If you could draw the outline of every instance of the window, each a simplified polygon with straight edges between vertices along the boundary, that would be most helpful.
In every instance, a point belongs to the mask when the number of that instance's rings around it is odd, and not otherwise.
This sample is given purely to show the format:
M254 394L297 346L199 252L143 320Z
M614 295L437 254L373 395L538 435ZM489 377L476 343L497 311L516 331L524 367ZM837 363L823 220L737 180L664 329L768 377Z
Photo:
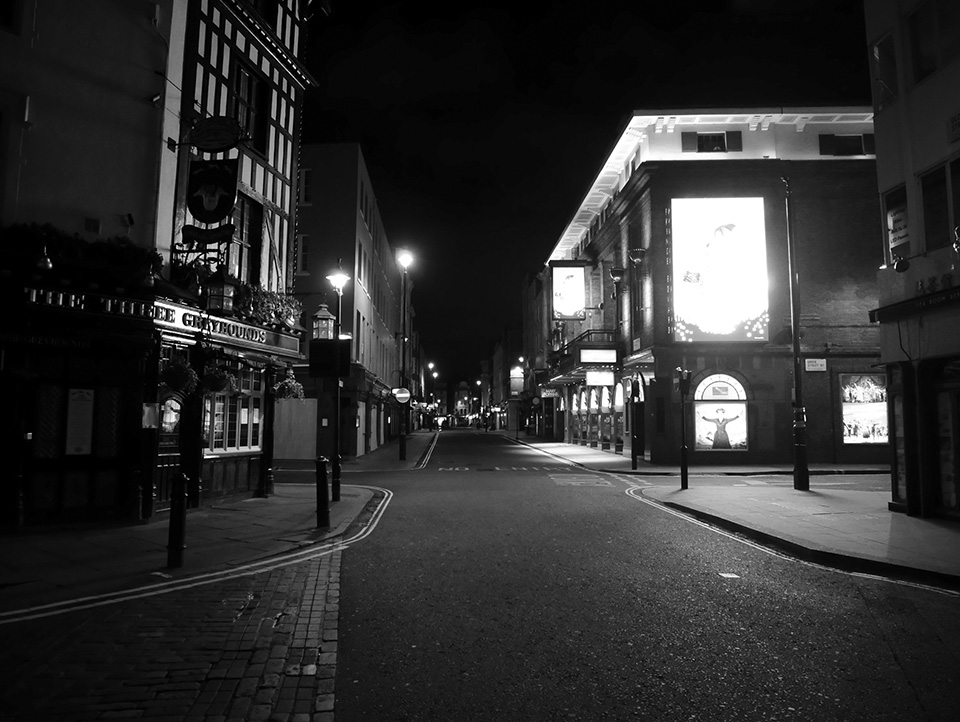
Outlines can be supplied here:
M4 0L0 5L0 29L15 34L19 34L19 30L21 13L21 4L20 0Z
M829 134L819 134L820 156L850 156L871 155L875 154L875 134L843 134L839 135Z
M682 152L695 152L699 153L720 152L742 152L742 133L738 131L726 131L728 132L705 133L683 132L681 138Z
M270 92L269 86L259 74L243 62L238 62L235 68L234 90L235 116L244 130L252 148L262 154L266 154L269 124Z
M309 275L309 252L310 236L306 234L299 234L297 238L297 266L296 271L297 275Z
M873 86L873 95L878 112L889 106L898 96L898 87L896 59L893 36L888 35L873 46L871 56L871 63Z
M891 257L895 254L902 256L909 255L909 228L906 191L905 186L901 186L890 191L884 195L884 208L886 220L887 246L890 252L890 263L895 259Z
M263 206L241 193L233 212L233 221L236 230L227 250L227 269L230 274L245 283L257 285L260 281L260 259L262 244L263 222Z
M917 9L908 19L908 30L914 81L918 82L930 75L960 55L960 5L954 0L929 0L919 5Z
M277 26L278 14L278 0L253 0L254 8L269 28L275 31Z
M954 241L957 227L960 226L960 157L925 174L920 178L921 206L923 214L924 244L925 250L931 250L947 246Z
M704 379L698 386L694 394L695 430L695 449L699 451L718 450L726 451L747 449L747 398L742 384L731 376L723 374L717 374Z
M236 378L239 394L232 393L231 388L217 393L208 393L204 400L203 429L204 446L210 452L221 452L257 450L261 447L262 421L263 369L242 367L238 362L227 363L227 369Z
M949 234L949 216L947 200L947 182L946 167L942 166L921 177L921 184L923 223L925 243L925 249L930 250L947 245Z
M312 191L311 187L312 177L312 173L311 169L301 169L299 175L298 202L303 205L310 205L312 202Z

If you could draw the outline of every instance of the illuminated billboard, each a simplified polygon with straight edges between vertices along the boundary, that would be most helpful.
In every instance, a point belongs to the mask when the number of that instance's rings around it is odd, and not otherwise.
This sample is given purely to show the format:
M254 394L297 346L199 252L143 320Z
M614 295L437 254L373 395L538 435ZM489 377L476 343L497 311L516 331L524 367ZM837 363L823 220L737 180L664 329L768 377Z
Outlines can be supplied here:
M553 265L552 269L553 307L553 318L557 320L572 319L583 320L586 316L585 267L581 265Z
M679 341L696 341L767 340L769 331L768 286L763 198L672 198L672 242L673 294L675 339Z
M840 374L840 382L843 422L843 444L888 444L888 427L886 385L885 376L878 374Z

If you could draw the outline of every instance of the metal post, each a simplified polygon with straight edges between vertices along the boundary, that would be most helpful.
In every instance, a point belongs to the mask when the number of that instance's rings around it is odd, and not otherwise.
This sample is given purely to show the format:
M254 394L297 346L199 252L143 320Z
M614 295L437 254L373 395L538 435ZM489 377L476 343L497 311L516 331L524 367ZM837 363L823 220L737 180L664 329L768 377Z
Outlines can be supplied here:
M679 386L681 406L681 444L680 455L681 477L681 490L688 490L688 449L686 437L686 421L685 400L689 390L691 372L678 367L676 369L679 379Z
M327 483L326 466L328 459L322 455L318 455L316 462L316 499L317 503L316 512L316 526L319 528L330 528L330 515Z
M402 297L401 301L402 321L401 348L401 375L400 388L406 388L406 359L407 313L407 272L405 267L402 274ZM407 415L407 402L400 403L400 414L399 459L402 461L406 460L406 437Z
M170 517L168 532L168 546L167 567L172 568L182 567L185 544L185 528L187 508L187 499L189 479L182 472L175 475L172 479Z
M802 396L802 372L800 338L800 310L799 277L795 246L792 239L790 205L791 207L791 191L789 177L782 177L781 181L785 184L786 237L788 253L788 270L790 277L790 297L792 350L794 373L794 397L793 401L794 411L793 433L794 439L794 489L805 491L809 490L809 472L807 458L805 412Z
M340 370L341 352L340 347L342 300L342 288L337 288L337 310L335 318L334 335L334 346L335 358L334 363L335 375L334 382L335 386L334 401L333 428L332 479L331 497L334 502L340 500L341 462L341 413Z

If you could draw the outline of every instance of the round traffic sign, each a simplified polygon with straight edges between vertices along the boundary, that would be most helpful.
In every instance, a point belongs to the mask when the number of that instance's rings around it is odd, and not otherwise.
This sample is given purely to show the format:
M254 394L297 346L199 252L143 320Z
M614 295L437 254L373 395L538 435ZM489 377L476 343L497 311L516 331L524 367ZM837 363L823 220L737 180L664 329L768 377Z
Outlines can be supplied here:
M394 389L393 393L398 402L402 404L408 402L411 397L410 391L405 388L400 388L398 389Z

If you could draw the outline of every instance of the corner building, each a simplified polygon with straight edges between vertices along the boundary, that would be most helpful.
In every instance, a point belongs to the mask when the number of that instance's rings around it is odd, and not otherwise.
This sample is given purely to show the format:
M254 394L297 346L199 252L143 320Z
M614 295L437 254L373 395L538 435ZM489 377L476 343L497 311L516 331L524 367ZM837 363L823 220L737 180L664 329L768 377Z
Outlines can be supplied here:
M878 227L872 110L857 108L765 108L638 111L631 117L551 254L539 280L544 310L538 349L524 349L533 361L531 392L540 397L537 427L569 442L607 449L658 464L678 464L684 432L692 464L789 463L793 456L793 372L787 206L798 265L803 403L806 409L808 455L810 463L883 463L888 461L884 374L876 368L879 358L878 328L867 317L877 297L873 270L879 260L874 240ZM689 394L681 400L677 368L689 372Z
M184 478L191 506L219 498L268 493L271 483L274 387L299 355L296 310L290 295L300 108L305 88L315 83L297 56L306 20L298 0L162 0L150 3L93 1L81 3L14 0L0 17L0 154L5 160L0 187L0 240L3 244L0 291L7 311L0 327L0 371L14 398L0 428L4 449L11 452L12 479L0 486L2 524L17 527L106 519L141 519L169 507L174 482ZM196 180L212 167L214 194Z
M883 215L878 246L884 260L876 274L880 295L870 317L880 325L881 360L890 390L888 413L893 447L890 508L915 516L937 516L960 521L960 102L956 90L960 83L960 16L951 0L872 0L864 4L871 71L877 146L877 176Z

